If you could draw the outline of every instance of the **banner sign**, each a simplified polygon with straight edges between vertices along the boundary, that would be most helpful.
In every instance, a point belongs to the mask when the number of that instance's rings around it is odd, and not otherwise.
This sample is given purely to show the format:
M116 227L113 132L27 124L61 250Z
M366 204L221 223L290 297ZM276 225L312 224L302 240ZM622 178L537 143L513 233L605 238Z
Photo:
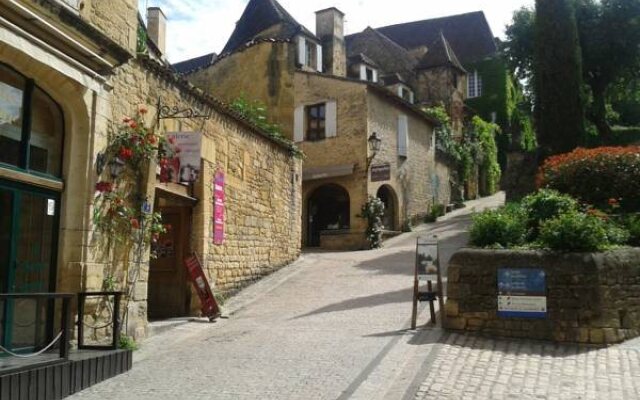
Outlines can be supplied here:
M186 259L184 263L185 267L187 270L191 281L200 299L202 314L207 317L212 321L221 315L219 307L214 297L210 286L198 257L194 254Z
M221 245L224 243L225 232L224 228L225 220L225 176L223 171L217 171L214 180L214 231L214 244Z
M547 314L546 279L545 271L541 269L525 268L502 268L498 270L498 316L506 318L546 318Z
M198 132L182 132L178 133L167 133L166 137L176 156L169 161L168 165L164 166L162 173L168 182L181 183L192 183L198 180L201 170L201 160L202 134Z

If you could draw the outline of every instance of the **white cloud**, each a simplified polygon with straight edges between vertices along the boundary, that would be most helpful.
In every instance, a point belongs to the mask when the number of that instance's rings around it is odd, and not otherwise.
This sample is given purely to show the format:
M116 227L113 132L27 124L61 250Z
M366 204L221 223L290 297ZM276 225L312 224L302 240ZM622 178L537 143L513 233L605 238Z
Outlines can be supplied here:
M376 27L474 11L484 10L495 36L503 36L504 26L510 22L513 11L523 6L532 6L535 0L450 0L446 2L431 0L337 0L279 0L295 19L311 30L315 29L315 11L329 7L336 7L345 13L345 29L347 34L361 31L368 26ZM145 6L160 6L169 19L168 25L167 54L170 61L175 62L221 50L231 34L246 5L249 0L138 0L143 14Z

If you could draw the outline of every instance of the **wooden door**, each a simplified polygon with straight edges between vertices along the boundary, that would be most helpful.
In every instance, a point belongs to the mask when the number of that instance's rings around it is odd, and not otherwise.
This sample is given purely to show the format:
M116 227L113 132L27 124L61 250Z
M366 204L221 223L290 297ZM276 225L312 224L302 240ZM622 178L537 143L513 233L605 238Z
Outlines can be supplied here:
M188 290L185 269L183 265L183 261L187 255L189 232L189 208L164 208L160 210L163 218L163 223L170 225L171 229L166 233L161 235L154 248L158 257L150 261L148 299L148 308L149 318L153 320L185 316L188 314Z

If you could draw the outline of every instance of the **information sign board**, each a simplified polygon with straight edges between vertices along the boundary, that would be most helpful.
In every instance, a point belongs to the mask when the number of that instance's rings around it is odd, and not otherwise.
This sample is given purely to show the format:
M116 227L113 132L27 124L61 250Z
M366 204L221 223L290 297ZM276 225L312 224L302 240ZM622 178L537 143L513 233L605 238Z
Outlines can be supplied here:
M506 318L546 318L547 314L546 279L545 271L541 269L531 268L502 268L498 270L498 316Z

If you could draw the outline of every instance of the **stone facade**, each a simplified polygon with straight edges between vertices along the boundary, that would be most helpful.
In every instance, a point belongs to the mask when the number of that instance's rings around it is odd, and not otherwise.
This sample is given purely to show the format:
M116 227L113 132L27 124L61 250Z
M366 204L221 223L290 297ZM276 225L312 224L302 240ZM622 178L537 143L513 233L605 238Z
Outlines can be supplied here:
M640 249L622 249L604 253L564 254L530 251L502 251L465 249L455 254L449 262L445 326L451 329L479 332L494 335L547 340L599 344L620 342L640 335ZM497 313L497 270L504 267L517 268L539 268L545 270L546 276L548 317L544 319L498 318Z
M189 250L200 254L206 273L219 293L231 293L297 258L300 250L301 180L301 161L295 158L288 149L214 99L174 76L167 67L144 56L134 57L138 25L137 2L132 0L112 2L87 0L77 14L62 8L51 1L23 2L31 11L57 28L73 34L72 39L102 54L103 59L115 63L110 70L99 73L91 70L98 62L87 58L74 63L61 52L79 44L73 43L43 45L18 34L11 24L0 29L0 62L9 66L30 79L60 105L64 118L65 131L62 176L60 181L0 168L0 179L59 192L61 199L57 252L55 292L97 291L104 289L104 278L112 273L120 286L125 278L124 266L100 251L100 245L107 239L95 233L92 220L97 155L108 145L109 135L116 132L124 116L130 115L142 106L148 108L147 124L160 132L194 131L203 133L203 172L190 193L186 186L174 185L183 192L175 198L194 197L199 201L189 212L193 219ZM146 254L129 305L126 333L137 338L147 335L149 266ZM213 175L218 168L226 173L226 241L218 247L212 243ZM197 119L164 120L158 125L156 119L158 98L165 105L196 109L210 114L209 120ZM151 203L164 186L156 181L155 166L147 172L146 192ZM197 310L197 297L191 294L192 312ZM182 270L181 263L174 268Z

